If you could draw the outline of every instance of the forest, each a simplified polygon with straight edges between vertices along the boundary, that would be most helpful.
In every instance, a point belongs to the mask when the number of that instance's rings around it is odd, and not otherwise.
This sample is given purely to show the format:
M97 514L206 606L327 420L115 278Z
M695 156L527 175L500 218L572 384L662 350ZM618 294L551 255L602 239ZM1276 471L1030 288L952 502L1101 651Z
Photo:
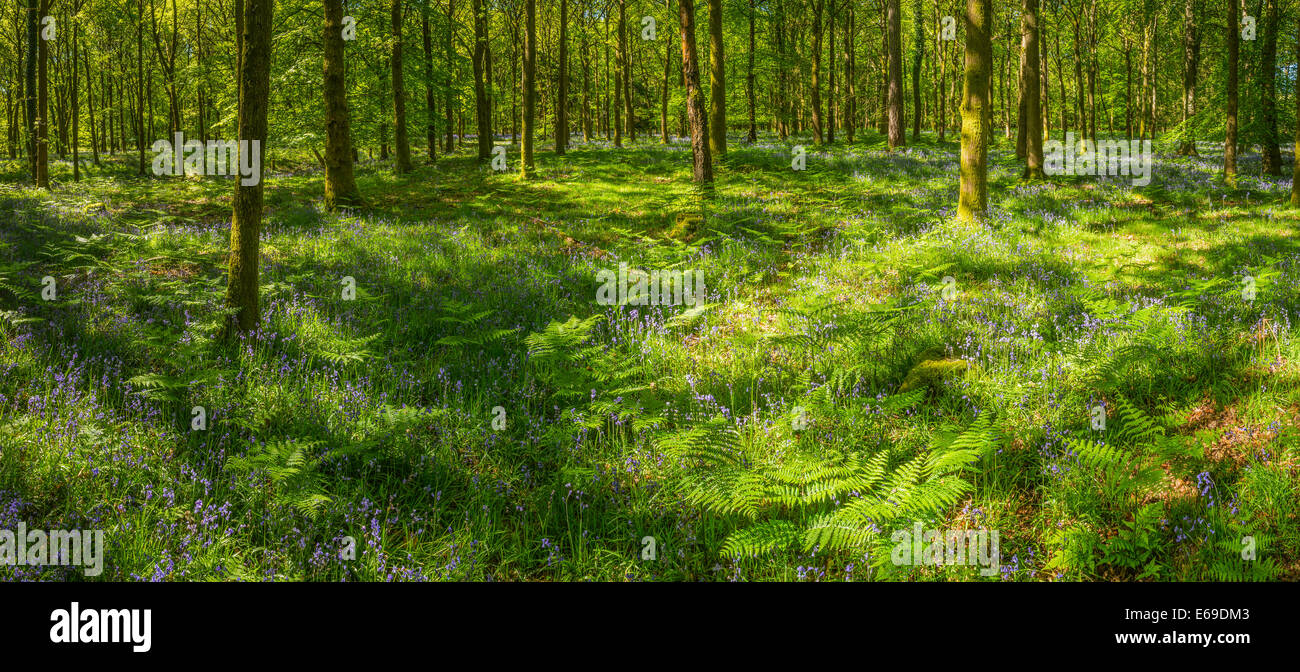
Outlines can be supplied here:
M0 579L8 581L780 581L1215 582L1300 580L1300 332L1300 240L1300 0L9 0L0 9ZM80 531L96 566L43 530Z

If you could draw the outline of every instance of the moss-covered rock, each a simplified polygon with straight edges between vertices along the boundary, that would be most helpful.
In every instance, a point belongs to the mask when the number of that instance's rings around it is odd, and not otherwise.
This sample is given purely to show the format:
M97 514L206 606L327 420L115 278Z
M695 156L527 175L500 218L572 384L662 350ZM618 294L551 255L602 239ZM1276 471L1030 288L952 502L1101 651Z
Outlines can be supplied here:
M933 348L923 353L920 361L908 372L899 389L900 393L906 392L923 387L936 387L942 381L962 376L968 371L969 365L966 360L954 358L946 358L942 349Z

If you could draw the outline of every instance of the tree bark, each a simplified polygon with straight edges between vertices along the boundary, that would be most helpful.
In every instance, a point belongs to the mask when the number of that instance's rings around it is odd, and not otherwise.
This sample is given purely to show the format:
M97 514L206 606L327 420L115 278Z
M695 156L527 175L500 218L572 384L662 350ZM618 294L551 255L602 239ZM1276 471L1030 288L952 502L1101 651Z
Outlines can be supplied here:
M522 123L522 145L521 176L526 179L534 174L534 140L536 88L535 82L536 52L535 0L525 0L525 28L524 33L522 93L523 100Z
M719 159L727 152L726 139L726 95L724 61L724 50L722 26L723 10L722 0L708 0L709 13L710 57L710 103L708 127L710 132L709 144L711 156Z
M1044 177L1043 164L1043 114L1040 107L1039 14L1039 0L1024 0L1022 20L1024 40L1023 44L1025 54L1021 85L1021 96L1025 128L1023 133L1026 165L1023 175L1024 179L1040 179Z
M555 112L556 125L555 144L557 155L564 155L567 149L569 137L568 106L568 91L569 85L567 39L567 21L568 5L567 0L560 0L560 15L558 55L558 83L557 100ZM530 5L535 0L527 0Z
M885 7L888 38L888 82L887 86L888 146L890 150L907 145L905 143L902 80L901 23L900 0L885 0Z
M992 0L967 0L965 16L966 43L962 109L962 124L958 218L964 221L974 221L987 211L987 153L991 130L986 110L989 103L989 82L992 53L990 34L993 22Z
M393 40L391 56L396 154L395 171L398 175L412 171L411 155L406 123L402 43L403 5L402 0L391 0L391 23Z
M325 204L327 209L334 210L343 205L359 204L361 200L354 176L350 128L350 113L346 96L346 65L342 32L343 9L341 0L323 0L325 20L323 34L324 70L323 80L326 132L325 159Z
M679 21L681 38L682 66L687 92L687 110L690 124L693 165L693 178L696 183L711 184L713 180L712 167L708 137L706 109L700 84L698 58L695 37L695 17L694 0L679 0Z
M1235 0L1225 3L1227 13L1226 20L1227 35L1226 94L1225 115L1224 173L1229 185L1234 184L1237 171L1238 99L1238 61L1240 21L1239 10Z
M260 320L259 297L259 242L263 204L262 161L258 160L257 184L250 185L238 184L235 191L231 229L231 248L225 305L239 310L232 317L226 331L227 337L235 332L247 333L254 329ZM267 118L270 81L272 18L274 0L244 0L242 52L240 60L239 83L243 101L238 111L238 136L242 151L259 152L264 148L267 135ZM252 142L257 142L259 146L255 149Z
M1280 138L1277 129L1277 103L1276 82L1278 15L1278 0L1267 0L1261 56L1263 62L1261 72L1263 90L1261 103L1262 159L1264 173L1277 176L1282 175L1282 161L1279 148Z

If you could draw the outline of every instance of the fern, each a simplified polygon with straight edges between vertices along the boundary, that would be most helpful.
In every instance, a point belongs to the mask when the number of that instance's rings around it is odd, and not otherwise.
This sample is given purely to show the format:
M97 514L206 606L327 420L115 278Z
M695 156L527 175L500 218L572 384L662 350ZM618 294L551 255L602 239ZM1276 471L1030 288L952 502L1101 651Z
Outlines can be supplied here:
M661 436L656 443L659 449L683 462L688 472L676 488L686 502L721 516L740 516L753 522L730 533L722 545L723 556L736 558L796 549L848 549L866 546L892 524L938 514L954 505L973 488L961 474L999 440L987 413L962 432L937 435L932 447L891 468L894 451L885 448L868 455L846 453L813 454L807 451L785 451L781 459L760 460L747 449L733 429L720 421Z
M271 501L298 510L302 515L313 518L318 516L323 506L332 500L324 493L322 479L318 471L319 459L311 457L311 453L322 442L316 441L299 442L291 440L276 440L252 447L246 455L228 459L225 469L235 474L267 480Z

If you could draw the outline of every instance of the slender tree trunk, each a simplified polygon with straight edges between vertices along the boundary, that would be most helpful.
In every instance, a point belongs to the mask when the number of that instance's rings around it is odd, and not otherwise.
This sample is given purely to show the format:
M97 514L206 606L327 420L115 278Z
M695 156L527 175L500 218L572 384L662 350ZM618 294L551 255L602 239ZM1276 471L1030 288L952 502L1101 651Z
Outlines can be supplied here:
M350 126L350 115L346 95L346 65L342 32L343 9L341 0L323 0L324 12L323 47L324 57L323 91L324 95L326 135L325 152L325 178L324 195L326 208L332 210L342 205L358 204L361 200L354 176Z
M1278 17L1278 0L1267 0L1261 56L1262 60L1261 76L1263 87L1261 103L1261 131L1263 147L1262 156L1264 173L1277 176L1282 174L1282 161L1279 148L1280 138L1277 128L1277 104L1276 81Z
M444 152L451 155L455 148L455 134L453 100L453 68L455 19L454 0L448 0L447 9L448 28L444 48L445 53L444 92L445 127L446 127L445 143Z
M37 0L30 0L27 10L27 42L25 96L28 137L27 150L30 176L33 184L40 186L40 172L37 165L37 145L40 132L39 127L37 89L39 41L39 14L41 8Z
M825 143L824 132L824 120L822 114L822 103L820 91L820 78L822 45L824 0L813 0L813 37L811 79L809 83L812 109L812 125L815 144L821 145Z
M843 63L844 61L844 75L846 94L844 122L846 138L848 143L854 143L857 109L855 61L856 31L856 3L850 2L848 8L847 24L845 34Z
M613 145L618 148L622 147L623 128L622 119L623 103L624 98L623 91L625 75L624 70L624 65L626 61L626 23L625 0L619 0L619 10L617 30L617 48L615 56L613 97L609 106L613 108Z
M706 109L700 84L698 58L695 37L695 17L694 0L679 0L679 19L682 48L682 69L687 91L687 106L690 128L693 162L693 178L696 183L711 184L713 180L712 165L708 140Z
M226 332L229 337L235 331L246 333L254 329L260 320L259 295L259 242L263 204L262 162L258 159L257 184L245 185L242 180L235 189L231 230L231 248L225 305L239 310L233 316ZM267 135L267 116L270 85L271 44L273 0L245 0L245 14L242 22L244 31L241 48L239 83L243 101L238 112L238 138L241 143L247 142L247 150L257 155L264 148Z
M1184 11L1184 59L1182 137L1178 154L1184 156L1194 156L1198 155L1191 126L1195 115L1195 90L1198 73L1199 50L1200 46L1199 31L1195 17L1196 0L1185 0Z
M536 52L535 0L524 0L525 8L525 18L522 91L523 102L522 131L522 161L521 176L526 179L531 177L535 171L534 162L534 140L536 88L535 82Z
M886 19L888 35L888 83L887 88L888 144L890 151L906 145L903 103L902 78L901 23L900 0L885 0Z
M1296 100L1296 124L1295 139L1293 149L1293 175L1290 203L1293 208L1300 208L1300 91L1297 91L1295 96ZM1300 39L1296 40L1295 62L1300 63ZM1297 19L1297 35L1300 36L1300 19Z
M393 40L391 56L396 154L395 171L398 175L412 171L412 164L406 122L402 43L403 4L402 0L391 0L391 23Z
M435 97L433 91L433 61L431 35L427 4L422 10L421 25L422 43L425 60L425 70L426 134L428 161L433 164L437 158L437 146Z
M966 222L981 218L987 210L988 191L987 186L987 153L991 130L986 110L989 103L989 80L992 61L991 32L993 25L992 0L967 0L965 18L966 42L965 68L962 107L962 128L958 217Z
M727 124L726 119L726 95L724 61L724 48L722 27L723 9L722 0L708 0L709 14L710 58L710 102L708 127L710 132L709 145L711 156L719 160L727 152L726 139Z
M1023 45L1025 53L1021 95L1023 111L1022 120L1025 125L1024 138L1026 167L1023 176L1027 179L1040 179L1044 177L1043 162L1043 137L1042 128L1044 115L1040 109L1039 12L1039 0L1024 0L1022 21L1024 38Z
M663 74L661 104L660 126L661 136L661 144L669 144L669 130L668 117L670 84L672 68L672 48L673 40L665 39L665 58ZM672 0L666 0L667 13L671 16L672 12Z
M568 103L568 90L569 84L567 39L567 0L560 0L559 53L557 66L559 70L557 100L555 112L556 124L556 153L561 156L566 152L569 138Z
M486 80L488 33L489 28L486 13L481 0L472 0L475 37L474 56L473 61L475 85L478 157L479 162L490 159L493 142L492 133L491 105Z
M924 35L922 7L921 0L914 0L914 10L913 14L914 30L912 81L913 104L912 119L912 137L914 141L919 140L922 118L921 72L924 55Z
M755 76L754 72L755 60L755 0L749 0L748 11L749 44L746 77L749 128L747 138L748 142L753 143L757 141L756 110L755 85Z
M74 19L73 24L73 45L72 49L73 63L73 88L72 92L73 102L73 182L81 182L81 146L78 145L81 138L81 129L78 125L78 121L81 116L81 100L78 96L79 92L77 86L77 70L78 32L79 22ZM73 14L81 13L81 1L76 1L73 5ZM1273 143L1275 148L1278 143Z
M1238 98L1238 61L1240 21L1239 10L1235 0L1225 3L1227 10L1226 21L1227 35L1226 94L1227 98L1225 108L1226 119L1225 123L1224 166L1225 177L1230 185L1234 185L1237 172Z

